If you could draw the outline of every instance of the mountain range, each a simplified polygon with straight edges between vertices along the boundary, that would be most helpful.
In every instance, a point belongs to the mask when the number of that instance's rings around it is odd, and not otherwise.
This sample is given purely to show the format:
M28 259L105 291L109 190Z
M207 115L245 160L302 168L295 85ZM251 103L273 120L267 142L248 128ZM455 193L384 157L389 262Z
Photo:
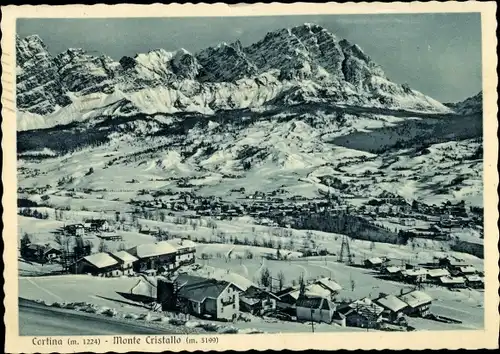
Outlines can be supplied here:
M52 126L104 114L120 115L189 112L209 114L222 110L285 105L308 102L318 102L445 113L452 111L449 107L411 88L406 84L399 85L389 80L381 67L373 61L359 46L344 39L340 40L324 28L313 24L306 24L289 29L283 29L268 33L263 39L247 47L238 42L210 47L194 54L182 49L170 52L160 48L115 61L106 55L94 56L81 49L71 48L56 56L52 56L41 38L36 35L16 39L17 89L17 107L20 112L18 125L20 130Z

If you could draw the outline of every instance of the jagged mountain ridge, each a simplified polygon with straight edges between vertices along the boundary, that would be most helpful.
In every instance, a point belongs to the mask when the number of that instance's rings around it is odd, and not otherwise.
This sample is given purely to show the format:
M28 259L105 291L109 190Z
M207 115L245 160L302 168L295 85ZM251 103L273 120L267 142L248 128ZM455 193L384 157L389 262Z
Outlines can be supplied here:
M473 96L469 97L462 101L454 103L445 103L445 105L449 107L459 114L466 115L482 113L483 95L481 90L480 92Z
M89 112L99 107L98 101L116 105L122 100L128 101L128 112L143 113L196 112L209 113L223 109L258 107L271 103L277 105L319 100L328 102L366 106L442 112L450 111L448 107L404 85L399 85L389 81L380 67L375 63L356 45L344 40L339 40L325 29L317 25L305 24L293 28L270 32L262 40L247 47L238 42L229 45L224 43L192 54L183 49L174 52L158 49L131 57L124 57L117 62L106 56L93 56L80 49L69 49L53 58L40 38L36 35L16 40L18 108L21 113L20 129L26 129L59 124L62 110L66 121L77 120L98 114ZM74 116L68 116L68 111L74 112Z

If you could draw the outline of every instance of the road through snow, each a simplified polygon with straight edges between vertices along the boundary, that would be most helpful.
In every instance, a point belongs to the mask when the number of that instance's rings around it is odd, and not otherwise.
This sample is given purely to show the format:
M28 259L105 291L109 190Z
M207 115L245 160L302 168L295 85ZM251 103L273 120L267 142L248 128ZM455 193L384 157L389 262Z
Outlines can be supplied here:
M112 318L106 318L102 316L77 312L49 307L27 300L19 298L19 334L32 336L43 335L49 336L68 335L100 335L123 334L157 334L166 333L166 331L159 328L151 328L140 325L127 322L122 322Z

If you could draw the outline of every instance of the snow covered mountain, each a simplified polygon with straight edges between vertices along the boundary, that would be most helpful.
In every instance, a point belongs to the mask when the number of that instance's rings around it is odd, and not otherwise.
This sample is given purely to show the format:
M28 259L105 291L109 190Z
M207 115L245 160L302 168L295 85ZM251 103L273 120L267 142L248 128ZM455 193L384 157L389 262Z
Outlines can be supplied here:
M468 115L473 114L482 113L483 109L482 107L483 101L482 90L481 92L460 102L454 103L447 103L446 105L452 109L456 112L463 115Z
M99 116L105 113L116 116L144 113L150 114L159 113L194 112L210 114L220 110L254 108L261 109L265 106L317 102L444 113L451 112L450 108L404 85L399 85L388 80L381 67L375 63L356 45L344 40L340 40L323 28L312 23L296 27L270 32L261 40L245 48L239 42L211 47L194 54L182 49L172 52L158 49L131 57L123 57L117 62L106 56L94 56L81 49L69 49L53 58L41 39L36 35L16 39L17 66L18 130L49 127Z

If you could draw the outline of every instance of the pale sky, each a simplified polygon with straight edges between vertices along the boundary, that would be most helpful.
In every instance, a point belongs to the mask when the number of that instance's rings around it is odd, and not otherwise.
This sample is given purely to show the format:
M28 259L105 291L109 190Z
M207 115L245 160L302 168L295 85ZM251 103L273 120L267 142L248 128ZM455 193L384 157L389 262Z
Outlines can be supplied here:
M413 88L443 102L455 102L475 94L481 90L481 25L479 13L461 13L433 14L314 15L308 16L254 17L169 18L52 19L18 19L17 32L21 38L36 33L42 38L51 53L55 55L69 48L80 48L105 54L118 61L124 55L130 56L153 49L162 48L169 50L184 48L192 52L223 42L233 42L238 39L246 46L263 38L267 32L283 28L296 26L308 22L323 26L340 39L344 38L359 45L374 61L381 65L389 78L396 83L407 83Z

